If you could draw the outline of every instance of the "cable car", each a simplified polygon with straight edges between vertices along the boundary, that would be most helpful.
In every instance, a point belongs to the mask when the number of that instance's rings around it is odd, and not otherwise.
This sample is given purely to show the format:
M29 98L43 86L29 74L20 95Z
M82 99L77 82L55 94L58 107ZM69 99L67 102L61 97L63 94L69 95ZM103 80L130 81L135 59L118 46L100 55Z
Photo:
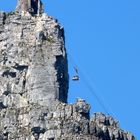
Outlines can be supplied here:
M78 81L79 80L79 76L78 75L74 75L76 76L73 76L72 80L74 81Z
M79 79L78 73L78 69L77 68L73 68L75 69L75 73L77 73L73 76L72 80L74 81L78 81Z

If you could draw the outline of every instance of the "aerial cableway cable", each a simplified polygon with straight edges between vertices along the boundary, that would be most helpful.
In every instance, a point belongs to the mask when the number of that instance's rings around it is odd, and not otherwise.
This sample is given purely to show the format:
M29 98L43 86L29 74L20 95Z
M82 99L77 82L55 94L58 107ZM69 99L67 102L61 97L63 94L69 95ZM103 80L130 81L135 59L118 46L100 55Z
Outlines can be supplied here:
M110 115L110 112L114 117L114 113L111 111L109 111L109 110L105 104L104 103L102 99L101 101L101 99L95 92L92 85L89 81L87 77L83 72L78 66L75 62L73 58L69 53L68 55L71 60L73 66L74 65L75 66L74 69L75 67L80 74L81 78L79 79L83 79L84 84L85 84L89 91L92 95L93 96L94 96L102 109L109 115Z

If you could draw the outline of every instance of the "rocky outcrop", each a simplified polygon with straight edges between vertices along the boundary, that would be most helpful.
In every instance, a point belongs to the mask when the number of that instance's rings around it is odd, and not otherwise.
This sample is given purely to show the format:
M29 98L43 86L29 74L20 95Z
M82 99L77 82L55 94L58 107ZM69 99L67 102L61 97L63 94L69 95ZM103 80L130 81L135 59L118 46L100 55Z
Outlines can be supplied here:
M0 123L0 140L135 140L133 135L120 129L117 121L112 118L101 113L95 113L93 117L90 117L90 105L85 102L86 101L78 98L75 104L67 104L68 85L69 81L68 71L67 56L65 48L64 33L63 27L54 19L46 14L34 15L34 16L27 11L23 13L16 12L8 13L1 12L0 15Z

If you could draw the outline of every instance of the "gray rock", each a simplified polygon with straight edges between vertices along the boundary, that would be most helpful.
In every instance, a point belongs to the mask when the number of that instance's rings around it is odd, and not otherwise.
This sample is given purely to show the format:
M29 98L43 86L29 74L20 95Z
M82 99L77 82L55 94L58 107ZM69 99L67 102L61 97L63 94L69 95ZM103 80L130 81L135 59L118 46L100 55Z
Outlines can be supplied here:
M22 4L20 0L18 7L19 11L17 12L8 13L0 12L0 123L0 140L135 140L133 135L120 129L117 121L113 118L102 113L95 113L94 117L90 118L90 106L84 99L77 99L76 104L67 104L67 100L69 84L68 68L67 55L65 47L64 30L56 20L44 13L40 15L34 15L27 10ZM25 13L20 12L19 6L24 12Z

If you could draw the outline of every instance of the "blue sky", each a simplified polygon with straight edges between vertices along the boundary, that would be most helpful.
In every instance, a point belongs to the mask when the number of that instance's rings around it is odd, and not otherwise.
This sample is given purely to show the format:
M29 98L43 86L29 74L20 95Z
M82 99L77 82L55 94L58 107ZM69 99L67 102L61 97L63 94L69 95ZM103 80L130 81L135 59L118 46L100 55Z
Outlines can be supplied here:
M78 66L80 78L80 82L74 82L70 80L69 98L69 102L71 103L75 102L76 98L79 97L86 99L87 102L91 104L91 113L96 112L102 112L107 113L103 108L96 97L98 97L100 101L108 110L109 114L113 115L116 119L120 121L121 128L125 129L132 132L140 140L140 113L139 109L140 105L140 40L140 0L77 0L63 1L43 0L45 7L45 11L50 15L58 19L60 23L64 26L65 30L66 42L66 46L68 54L69 64L69 68L70 78L74 73L73 67ZM11 11L15 8L16 0L0 0L0 10Z

